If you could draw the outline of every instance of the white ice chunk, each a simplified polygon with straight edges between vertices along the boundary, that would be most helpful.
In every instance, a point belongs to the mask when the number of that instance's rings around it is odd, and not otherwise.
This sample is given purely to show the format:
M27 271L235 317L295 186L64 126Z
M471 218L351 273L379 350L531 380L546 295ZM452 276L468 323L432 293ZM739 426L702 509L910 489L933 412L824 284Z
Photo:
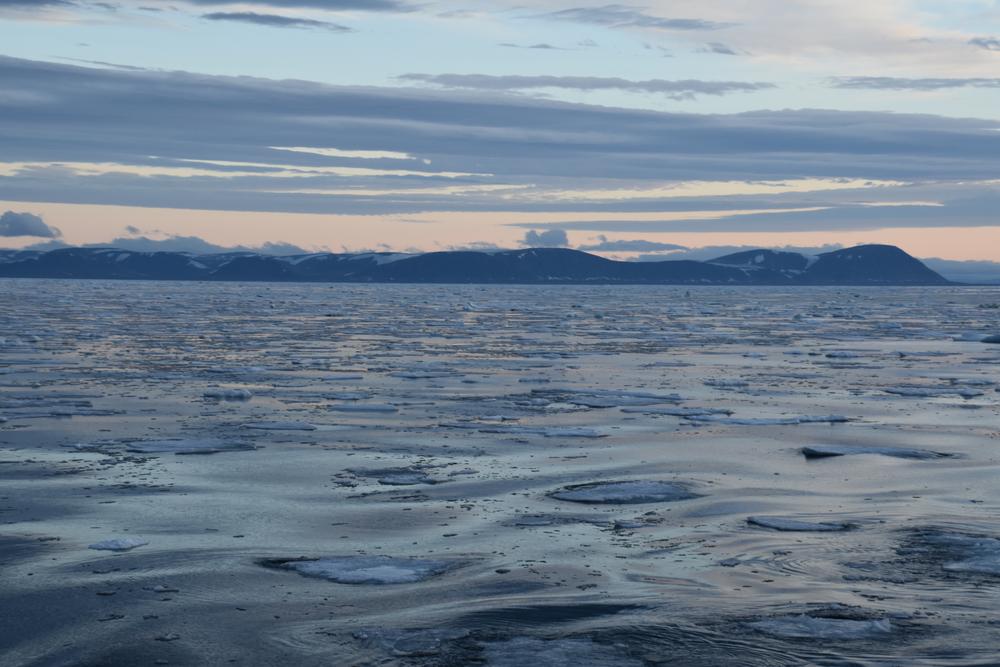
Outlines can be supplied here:
M856 640L876 638L890 634L893 629L889 619L862 620L818 617L800 614L762 620L749 623L749 627L765 634L785 638L817 639L824 640Z
M811 522L785 517L763 516L752 516L747 519L749 524L781 531L800 532L832 532L850 530L856 525L846 522Z
M109 539L97 542L88 546L89 549L98 550L102 550L120 552L128 551L141 546L147 545L148 541L139 538L131 537L117 538Z
M306 422L290 421L266 421L262 422L247 423L242 425L242 428L260 430L280 430L303 431L312 431L318 428L314 425Z
M305 576L319 578L339 583L350 584L365 584L378 585L416 583L441 574L456 566L456 561L393 557L387 556L346 556L342 557L329 557L312 560L276 562L276 566L294 571Z
M252 392L246 389L229 389L219 388L205 391L202 396L207 399L231 401L249 401L253 396Z
M551 498L573 502L593 504L636 504L660 502L670 502L690 499L699 497L686 486L679 483L655 480L638 480L632 481L598 482L567 486L550 494Z
M252 444L235 441L228 441L216 438L186 439L175 439L147 440L129 443L125 446L127 451L142 453L172 453L180 455L211 454L230 451L244 451L256 449Z
M834 457L850 455L870 454L909 459L931 459L948 457L953 455L923 449L875 446L858 446L829 444L805 446L801 450L806 459Z

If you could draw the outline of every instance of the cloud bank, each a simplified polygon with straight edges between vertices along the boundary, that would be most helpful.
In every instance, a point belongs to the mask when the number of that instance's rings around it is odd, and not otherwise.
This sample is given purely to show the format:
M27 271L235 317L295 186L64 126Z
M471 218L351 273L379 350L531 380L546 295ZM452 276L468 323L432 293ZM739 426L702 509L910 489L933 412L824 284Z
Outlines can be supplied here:
M62 235L60 230L45 223L41 217L27 212L16 212L8 210L0 216L0 237L26 237L57 238Z

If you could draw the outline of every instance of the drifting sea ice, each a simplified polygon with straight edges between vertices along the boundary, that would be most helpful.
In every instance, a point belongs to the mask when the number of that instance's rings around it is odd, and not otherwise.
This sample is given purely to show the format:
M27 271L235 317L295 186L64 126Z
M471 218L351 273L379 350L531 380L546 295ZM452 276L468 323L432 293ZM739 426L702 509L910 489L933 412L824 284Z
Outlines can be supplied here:
M937 531L921 532L922 543L937 551L937 556L942 560L941 569L951 572L1000 576L1000 538Z
M688 420L701 423L716 423L726 425L761 426L810 424L815 423L845 423L851 420L847 417L839 415L815 416L807 416L783 418L736 418L711 414L697 414L685 415Z
M749 524L774 530L794 532L835 532L852 530L857 525L847 522L809 522L785 517L751 516L746 519Z
M296 421L263 421L265 422L244 423L241 428L259 430L278 430L301 431L312 431L317 430L317 426L309 423Z
M587 639L561 639L545 640L527 637L516 637L507 641L485 644L484 656L487 664L496 667L524 667L532 665L551 667L640 667L645 663L624 655L612 646L603 645Z
M680 501L700 497L686 486L679 483L655 480L649 481L631 481L598 482L566 486L562 489L548 494L554 499L572 502L592 504L637 504Z
M233 401L248 401L253 398L253 393L246 389L220 389L207 390L203 393L203 397L210 400Z
M892 633L893 627L888 619L877 619L861 620L846 618L830 618L800 614L772 618L748 623L748 627L768 635L784 638L826 640L859 640L883 637Z
M139 453L173 453L179 455L186 455L213 454L222 452L241 451L248 451L256 449L253 445L248 443L210 438L202 439L174 439L148 440L128 443L125 448L127 451Z
M94 550L101 550L119 552L128 551L148 544L148 541L139 538L129 537L123 538L115 538L105 540L89 545L88 548Z
M439 560L382 556L344 556L342 557L327 557L311 560L276 560L264 561L266 566L294 571L304 576L318 578L342 584L357 584L380 585L415 583L440 575L458 566L458 562L451 560Z
M811 459L837 457L851 455L879 455L897 458L925 460L952 457L953 454L944 453L928 450L913 448L906 448L879 446L859 446L828 444L826 445L814 445L803 447L801 451L805 458Z
M335 404L327 406L329 410L342 412L365 413L394 413L398 411L396 407L390 404L370 403L360 403L358 404Z

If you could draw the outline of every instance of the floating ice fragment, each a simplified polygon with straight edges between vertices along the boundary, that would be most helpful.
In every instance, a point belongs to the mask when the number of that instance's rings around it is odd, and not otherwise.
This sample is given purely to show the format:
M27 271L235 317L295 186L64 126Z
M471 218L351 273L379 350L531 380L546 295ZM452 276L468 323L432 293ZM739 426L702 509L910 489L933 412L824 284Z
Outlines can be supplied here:
M908 397L925 397L929 398L955 395L965 398L973 398L984 395L982 391L959 386L935 387L918 387L901 386L883 389L884 392L891 394Z
M313 559L269 560L262 563L266 566L294 571L304 576L324 579L338 583L380 585L414 583L426 580L460 566L459 562L452 560L438 560L381 556L344 556Z
M815 445L803 447L800 452L808 459L823 458L851 455L872 454L907 459L931 459L951 457L955 455L935 451L912 448L905 448L874 446L855 446L830 444L828 445Z
M147 545L148 541L138 538L130 537L109 539L89 545L88 548L94 550L102 550L120 552L128 551L141 546Z
M816 416L806 416L783 418L735 418L710 414L693 414L685 417L690 421L731 425L757 426L780 425L794 425L816 423L845 423L851 421L847 417L838 415Z
M727 416L732 414L732 410L715 408L673 407L661 407L649 406L647 407L624 407L620 410L625 413L658 414L688 418L695 417L693 418L707 417L715 415L723 415Z
M981 342L989 344L1000 344L1000 334L995 335L990 335L982 338Z
M518 435L535 435L544 437L589 438L599 438L606 437L606 434L589 428L569 427L546 427L542 426L534 427L514 425L492 424L471 421L469 422L448 422L440 423L439 427L471 430L475 430L482 433Z
M704 385L720 389L727 389L744 388L749 387L748 381L728 379L710 379L704 381Z
M583 665L590 667L641 667L644 663L639 660L624 655L613 646L600 644L588 639L557 639L545 640L527 637L516 637L506 641L485 643L483 653L487 665L495 667L523 667L529 665L544 665L548 667L579 667Z
M394 413L398 411L396 407L389 404L367 403L361 404L337 404L329 405L327 408L333 411L363 413L361 412L380 413Z
M242 425L242 428L260 430L282 430L305 431L312 431L318 428L314 425L306 422L290 421L266 421L262 422L247 423Z
M781 531L798 532L829 532L846 531L857 527L854 523L843 522L809 522L785 517L751 516L746 520L749 524Z
M653 480L636 480L631 481L597 482L567 486L560 490L549 493L550 497L560 500L573 502L593 504L636 504L679 501L700 497L681 483Z
M346 470L357 477L372 478L382 485L401 486L424 484L435 484L439 482L429 476L426 472L418 468L385 468L383 469L350 469Z
M213 400L234 401L248 401L254 396L249 390L243 389L221 389L216 389L208 390L203 393L204 398Z
M202 455L213 454L222 452L255 450L252 444L235 441L229 441L213 438L205 438L203 439L174 439L148 440L129 443L125 446L127 451L139 453L173 453L179 455Z
M893 629L889 619L868 619L862 620L847 618L830 618L800 614L773 618L747 623L748 626L762 633L777 637L828 640L858 640L882 637L891 633Z
M938 550L938 556L944 560L941 566L944 571L996 576L1000 576L1000 539L984 536L932 531L919 533L922 542Z

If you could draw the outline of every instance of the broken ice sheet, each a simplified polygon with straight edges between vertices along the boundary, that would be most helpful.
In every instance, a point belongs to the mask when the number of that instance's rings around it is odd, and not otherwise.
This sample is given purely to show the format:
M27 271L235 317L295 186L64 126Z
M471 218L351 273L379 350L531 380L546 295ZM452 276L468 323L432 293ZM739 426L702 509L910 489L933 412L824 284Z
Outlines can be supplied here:
M211 454L236 451L249 451L257 448L252 444L236 441L231 441L214 438L206 438L184 439L178 438L176 439L144 440L129 443L124 447L127 451L139 453L171 453L179 455L188 455Z
M872 619L861 619L843 618L804 614L797 614L770 618L747 623L747 626L761 633L782 638L839 641L861 640L885 637L893 633L893 627L889 619L882 618Z
M850 530L858 526L848 522L811 522L787 517L765 516L752 516L747 518L748 524L780 531L799 532L834 532Z
M879 455L896 458L926 460L953 457L953 454L938 452L924 449L883 446L841 445L833 444L808 445L800 450L807 459L827 458L854 455Z
M89 545L88 548L94 550L99 550L119 552L127 551L149 544L149 542L140 538L130 537L113 538L100 541Z
M342 584L375 585L383 585L417 583L445 573L462 565L461 561L382 556L335 556L312 559L270 559L261 563L267 567L289 570L308 577L318 578Z
M948 572L996 576L1000 577L1000 538L934 529L914 531L900 553L909 557L914 557L932 561L940 564L941 569Z
M232 389L219 388L207 390L203 393L203 397L210 400L229 401L250 401L253 397L252 392L246 389Z
M498 667L525 667L531 665L553 667L642 667L643 661L627 656L618 647L597 643L589 639L554 639L546 640L529 637L516 637L505 641L485 643L483 653L487 665Z
M554 499L572 502L591 504L638 504L681 501L700 497L683 484L675 482L652 480L597 482L567 486L548 495Z
M242 428L248 429L259 430L290 431L312 431L317 430L317 426L310 423L297 421L262 421L242 424Z

